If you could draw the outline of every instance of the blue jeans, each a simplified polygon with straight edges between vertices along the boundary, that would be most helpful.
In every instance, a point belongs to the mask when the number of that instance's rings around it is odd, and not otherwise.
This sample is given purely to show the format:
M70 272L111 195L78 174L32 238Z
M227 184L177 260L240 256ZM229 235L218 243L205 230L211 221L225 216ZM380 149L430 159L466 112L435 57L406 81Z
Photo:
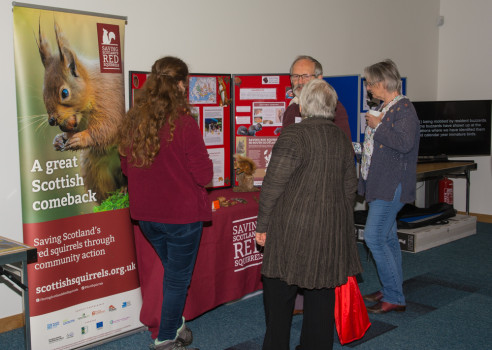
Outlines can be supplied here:
M174 340L177 334L177 330L182 324L182 315L187 295L188 287L190 283L196 259L202 232L202 222L198 222L187 224L167 224L144 221L140 221L139 224L145 236L151 243L160 258L164 268L163 291L163 298L159 331L158 336L158 340Z
M396 188L393 201L375 200L369 203L369 210L364 232L364 239L372 254L375 261L380 281L382 285L383 301L393 304L405 305L405 300L402 287L403 282L402 261L400 246L397 234L397 229L396 218L397 214L404 204L400 202L401 192L401 184Z

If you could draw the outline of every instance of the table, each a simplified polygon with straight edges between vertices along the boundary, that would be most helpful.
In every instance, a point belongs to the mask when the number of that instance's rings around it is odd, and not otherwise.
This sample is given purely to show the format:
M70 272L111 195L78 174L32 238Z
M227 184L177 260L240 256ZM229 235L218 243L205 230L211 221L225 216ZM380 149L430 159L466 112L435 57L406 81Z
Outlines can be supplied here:
M432 178L436 178L440 177L444 175L451 175L455 177L464 177L466 180L466 214L469 215L469 203L470 181L470 170L477 170L477 165L474 161L470 161L453 161L422 163L417 164L417 181L428 180Z
M31 348L30 333L29 296L27 290L28 281L27 264L36 260L37 258L37 249L7 238L0 236L0 270L9 280L22 289L23 305L23 309L25 320L25 343L26 349L30 350ZM22 280L18 281L15 275L9 271L11 270L3 268L15 264L19 263L21 264L21 268L20 272Z
M210 202L221 196L227 199L238 198L246 200L247 204L238 204L228 207L223 207L213 212L213 218L211 224L205 225L184 311L184 316L187 320L192 319L220 305L239 298L262 288L260 271L262 260L262 254L256 250L256 245L254 235L256 228L256 220L258 209L259 192L250 192L244 193L234 192L230 189L211 190L209 196ZM134 227L138 267L142 297L142 307L139 320L150 329L153 338L157 336L161 312L163 267L157 255L138 227Z

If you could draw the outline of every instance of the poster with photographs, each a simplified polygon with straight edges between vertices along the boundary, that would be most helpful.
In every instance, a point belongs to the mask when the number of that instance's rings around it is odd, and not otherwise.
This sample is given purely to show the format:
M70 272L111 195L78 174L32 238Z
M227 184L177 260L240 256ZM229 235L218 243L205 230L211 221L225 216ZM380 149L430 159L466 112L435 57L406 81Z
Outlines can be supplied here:
M286 109L294 96L292 90L289 74L271 74L269 75L233 75L234 103L234 141L235 153L248 157L255 162L257 168L254 175L254 185L261 187L273 146L281 132L283 116Z

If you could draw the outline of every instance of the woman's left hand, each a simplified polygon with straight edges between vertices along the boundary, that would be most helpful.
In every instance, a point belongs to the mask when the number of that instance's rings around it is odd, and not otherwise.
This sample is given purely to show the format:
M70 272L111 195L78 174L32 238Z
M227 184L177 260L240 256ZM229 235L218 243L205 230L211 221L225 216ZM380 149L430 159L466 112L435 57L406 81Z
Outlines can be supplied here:
M266 239L266 233L267 232L263 233L256 232L255 234L255 238L258 245L263 247L265 245Z

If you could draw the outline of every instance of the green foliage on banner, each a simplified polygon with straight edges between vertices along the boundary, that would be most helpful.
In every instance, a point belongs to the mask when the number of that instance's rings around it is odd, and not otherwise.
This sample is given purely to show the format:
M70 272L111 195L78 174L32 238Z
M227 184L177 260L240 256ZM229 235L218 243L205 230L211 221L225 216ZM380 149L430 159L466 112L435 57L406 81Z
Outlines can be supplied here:
M125 193L117 191L116 192L112 192L110 196L99 205L94 207L93 210L95 213L100 212L114 210L121 209L129 207L129 197L127 192Z

